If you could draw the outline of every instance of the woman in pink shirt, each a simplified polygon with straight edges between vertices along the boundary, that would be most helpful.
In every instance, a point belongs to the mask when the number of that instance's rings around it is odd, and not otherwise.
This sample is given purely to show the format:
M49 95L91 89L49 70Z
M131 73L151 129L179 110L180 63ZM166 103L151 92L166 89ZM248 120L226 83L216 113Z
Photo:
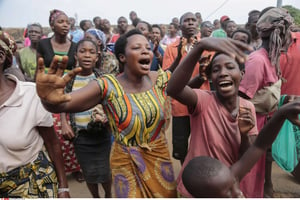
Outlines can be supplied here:
M238 96L238 90L242 75L238 62L244 62L245 56L242 51L248 48L247 46L231 39L204 38L195 46L187 56L179 65L173 74L169 82L166 93L188 107L190 115L191 125L191 135L189 149L182 168L177 179L178 184L177 189L181 195L188 197L192 197L185 188L182 182L182 172L187 163L193 158L197 156L209 156L219 160L229 167L236 162L249 146L257 133L257 129L255 125L255 112L254 105L250 102ZM206 71L208 76L211 78L215 91L206 91L198 89L192 89L187 84L191 76L195 66L204 50L214 50L221 53L216 53ZM228 49L235 47L233 52L229 53ZM241 188L243 192L245 188ZM199 76L199 79L204 78ZM231 57L228 55L235 55Z

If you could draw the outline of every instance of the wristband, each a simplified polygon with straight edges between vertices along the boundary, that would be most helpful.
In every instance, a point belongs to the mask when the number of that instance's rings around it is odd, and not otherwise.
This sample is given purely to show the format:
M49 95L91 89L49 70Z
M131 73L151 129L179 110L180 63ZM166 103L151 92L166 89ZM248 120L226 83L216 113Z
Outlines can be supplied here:
M69 192L69 188L58 188L58 194L61 193L65 192Z

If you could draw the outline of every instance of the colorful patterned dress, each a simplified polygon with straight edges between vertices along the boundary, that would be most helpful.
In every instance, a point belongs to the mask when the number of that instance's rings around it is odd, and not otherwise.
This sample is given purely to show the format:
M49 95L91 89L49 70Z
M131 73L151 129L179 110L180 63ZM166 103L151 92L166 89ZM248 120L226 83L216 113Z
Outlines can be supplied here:
M107 74L98 80L103 100L102 104L107 114L112 132L114 134L115 140L112 147L110 159L113 179L113 195L118 198L167 197L177 197L174 173L165 136L166 122L165 102L167 98L166 89L167 84L171 74L160 69L158 77L155 84L150 90L140 93L126 94L115 76Z

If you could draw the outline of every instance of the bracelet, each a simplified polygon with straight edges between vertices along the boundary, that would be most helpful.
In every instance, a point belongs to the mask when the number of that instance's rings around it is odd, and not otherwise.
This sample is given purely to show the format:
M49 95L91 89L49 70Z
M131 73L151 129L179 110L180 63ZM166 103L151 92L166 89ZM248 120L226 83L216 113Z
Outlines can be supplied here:
M69 192L69 188L58 188L58 194L61 193L65 192Z

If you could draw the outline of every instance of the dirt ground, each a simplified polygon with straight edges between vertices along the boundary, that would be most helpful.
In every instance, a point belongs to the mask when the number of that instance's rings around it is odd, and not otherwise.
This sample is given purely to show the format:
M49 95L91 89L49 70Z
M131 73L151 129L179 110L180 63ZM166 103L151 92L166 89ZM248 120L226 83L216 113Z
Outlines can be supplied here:
M300 198L300 183L296 182L295 178L290 174L284 171L281 168L280 169L274 161L273 164L272 177L274 189L275 192L274 195L275 198ZM72 176L68 176L69 185L70 189L70 194L72 198L90 198L92 197L88 190L88 189L85 182L81 183L78 183ZM178 174L180 169L180 165L179 161L173 159L173 163L175 174L176 178ZM101 186L99 186L99 190L102 198L104 193ZM171 148L170 143L172 142L169 142L169 149L171 153ZM171 141L170 135L167 141Z

